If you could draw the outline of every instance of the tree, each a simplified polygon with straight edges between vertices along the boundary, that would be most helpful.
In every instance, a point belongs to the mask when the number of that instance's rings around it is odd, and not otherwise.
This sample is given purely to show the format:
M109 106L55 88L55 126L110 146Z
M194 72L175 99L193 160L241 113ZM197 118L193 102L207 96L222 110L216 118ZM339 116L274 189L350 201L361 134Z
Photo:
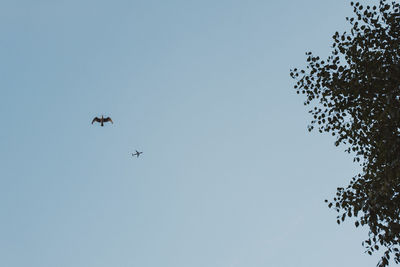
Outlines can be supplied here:
M350 25L350 31L341 33L337 32L333 35L332 53L325 61L307 51L307 69L293 69L290 74L296 81L295 89L306 96L304 104L310 107L309 113L314 117L308 127L309 131L317 129L321 132L329 132L336 138L335 145L345 145L345 151L354 155L354 161L361 165L362 171L353 177L346 188L337 188L336 196L331 203L325 199L329 206L338 212L337 223L344 221L346 217L356 217L355 226L369 226L369 237L362 243L369 255L383 247L385 251L377 266L383 267L389 264L390 256L394 256L394 261L400 264L400 83L400 3L381 0L377 6L363 6L358 2L350 4L354 9L354 17L346 18Z

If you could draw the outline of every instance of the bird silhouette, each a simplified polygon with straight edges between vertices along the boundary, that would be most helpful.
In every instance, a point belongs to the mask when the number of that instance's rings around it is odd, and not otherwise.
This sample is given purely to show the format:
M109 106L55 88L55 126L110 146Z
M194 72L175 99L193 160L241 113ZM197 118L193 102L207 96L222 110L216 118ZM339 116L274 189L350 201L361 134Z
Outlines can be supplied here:
M101 118L95 117L92 121L92 125L95 122L99 122L101 126L105 126L104 125L105 122L109 122L113 123L112 119L109 117L104 118L102 114Z
M138 156L144 152L140 152L136 150L135 149L136 153L132 153L132 156L135 156L140 157Z

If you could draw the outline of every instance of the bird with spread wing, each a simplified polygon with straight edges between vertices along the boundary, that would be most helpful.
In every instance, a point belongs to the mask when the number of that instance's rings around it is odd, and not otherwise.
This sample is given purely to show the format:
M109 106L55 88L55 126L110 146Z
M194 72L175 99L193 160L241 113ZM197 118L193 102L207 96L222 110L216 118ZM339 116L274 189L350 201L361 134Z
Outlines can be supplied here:
M109 117L104 118L102 114L101 118L95 117L92 121L92 125L95 122L99 122L101 126L104 126L104 123L107 122L111 122L113 125L113 122L111 118Z

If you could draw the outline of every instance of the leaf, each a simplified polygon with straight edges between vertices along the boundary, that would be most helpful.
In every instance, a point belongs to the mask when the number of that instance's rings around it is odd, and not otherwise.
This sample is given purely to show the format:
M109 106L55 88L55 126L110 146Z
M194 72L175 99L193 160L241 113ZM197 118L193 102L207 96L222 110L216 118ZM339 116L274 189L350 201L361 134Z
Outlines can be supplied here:
M381 248L389 249L400 244L400 225L399 221L400 211L398 205L400 201L400 107L400 25L400 2L381 0L378 9L375 5L363 7L359 2L351 2L355 12L353 17L347 18L350 29L342 33L334 32L331 53L326 59L321 59L317 56L307 52L307 72L295 71L291 77L296 81L296 92L302 92L305 97L304 104L309 107L313 118L308 129L317 126L319 133L328 133L334 137L334 146L343 145L345 153L350 153L355 162L361 166L360 172L353 177L347 187L337 190L337 195L327 207L335 209L340 215L337 219L338 224L348 216L357 216L355 226L368 226L370 238L374 240L372 248L370 239L363 244L368 247L368 253ZM399 252L394 249L387 254Z

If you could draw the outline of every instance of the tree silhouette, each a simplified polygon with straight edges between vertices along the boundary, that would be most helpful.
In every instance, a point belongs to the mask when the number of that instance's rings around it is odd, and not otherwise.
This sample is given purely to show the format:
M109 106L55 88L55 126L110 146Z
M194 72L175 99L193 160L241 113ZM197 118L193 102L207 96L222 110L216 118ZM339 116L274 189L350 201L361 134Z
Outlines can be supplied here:
M362 165L362 171L352 178L347 188L337 188L336 196L332 202L325 200L330 208L334 209L339 213L337 219L338 224L347 217L355 216L355 226L369 226L369 237L362 243L369 255L381 247L386 248L377 266L388 266L391 255L396 263L400 263L400 83L400 3L381 0L377 6L363 6L359 2L351 3L354 9L354 16L347 19L351 26L350 31L342 33L336 32L333 36L332 54L323 60L307 51L307 67L303 70L293 69L290 74L296 81L295 89L306 96L304 104L310 106L310 112L313 117L308 127L309 131L317 129L321 132L328 132L336 137L335 146L342 144L346 146L346 152L354 154L354 161Z

